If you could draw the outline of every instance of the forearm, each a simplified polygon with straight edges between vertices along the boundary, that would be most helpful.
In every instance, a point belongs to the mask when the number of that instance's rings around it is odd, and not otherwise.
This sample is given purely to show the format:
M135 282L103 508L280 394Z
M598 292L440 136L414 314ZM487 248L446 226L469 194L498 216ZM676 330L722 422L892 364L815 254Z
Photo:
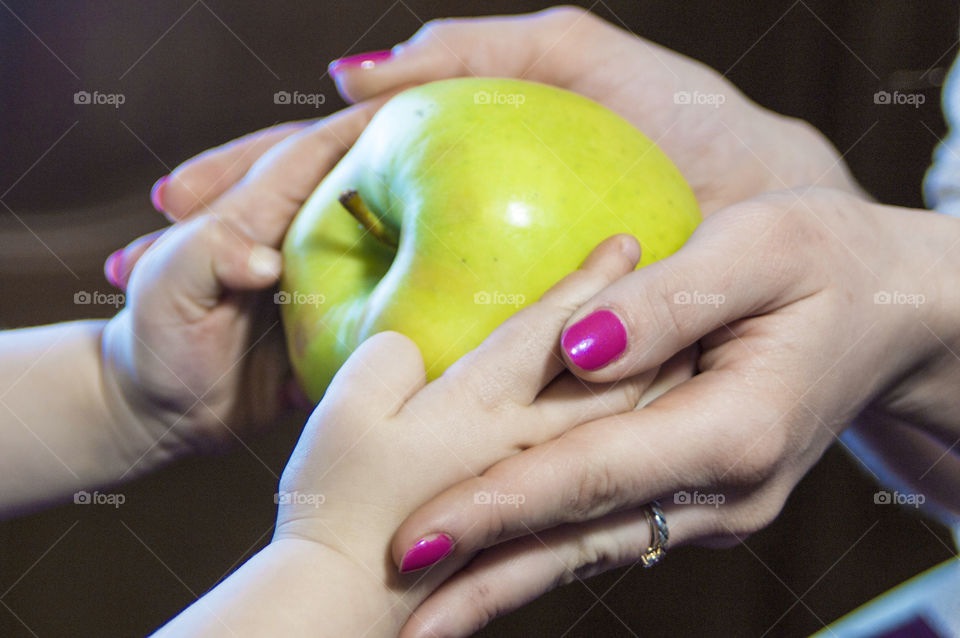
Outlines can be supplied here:
M0 493L0 519L36 509L45 504L66 499L79 490L89 490L115 483L134 474L132 468L142 456L149 463L151 444L132 423L124 423L116 418L107 402L101 367L101 336L105 321L87 321L0 332L0 466L4 469Z
M395 636L419 600L399 600L400 595L387 589L374 572L351 561L341 554L315 542L295 539L284 539L270 544L226 579L158 631L156 635L165 638L176 636L291 636L329 637L354 636L380 637Z

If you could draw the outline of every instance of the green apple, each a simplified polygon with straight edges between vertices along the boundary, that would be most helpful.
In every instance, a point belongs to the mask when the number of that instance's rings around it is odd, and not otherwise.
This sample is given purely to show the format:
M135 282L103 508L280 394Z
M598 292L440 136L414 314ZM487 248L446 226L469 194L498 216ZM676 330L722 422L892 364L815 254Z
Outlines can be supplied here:
M673 163L653 142L620 116L580 95L537 83L493 78L460 78L430 83L400 93L380 109L357 142L317 188L293 222L283 245L284 268L279 299L292 365L311 399L319 399L338 368L362 341L379 331L394 330L408 335L421 349L430 379L436 377L519 308L534 301L563 276L576 269L595 244L619 232L637 236L643 252L641 267L680 249L701 219L695 196Z

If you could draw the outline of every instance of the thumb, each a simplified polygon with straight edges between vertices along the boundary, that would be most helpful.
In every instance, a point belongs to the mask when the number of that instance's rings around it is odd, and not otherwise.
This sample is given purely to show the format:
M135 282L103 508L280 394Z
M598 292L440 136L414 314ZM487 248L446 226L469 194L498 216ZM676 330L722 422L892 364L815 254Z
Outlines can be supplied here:
M358 102L400 88L453 77L466 76L522 78L563 86L572 78L589 69L603 52L604 33L611 28L586 10L574 7L560 7L532 14L503 17L436 20L426 24L410 40L390 50L356 55L333 61L328 69L340 93L349 102Z
M571 371L589 382L607 382L628 377L659 365L684 348L740 319L768 312L815 292L807 272L815 267L801 258L798 251L782 251L790 230L781 230L783 217L759 213L752 204L723 210L708 218L677 253L618 279L593 297L571 316L562 333L561 342L563 354ZM717 337L724 342L735 334L731 331Z
M130 277L129 286L131 298L138 297L143 311L149 314L151 305L161 316L169 313L171 306L182 311L193 306L201 311L209 309L219 303L225 290L259 290L273 285L280 275L282 260L279 251L256 242L237 224L222 216L208 215L196 218L168 229L139 260Z

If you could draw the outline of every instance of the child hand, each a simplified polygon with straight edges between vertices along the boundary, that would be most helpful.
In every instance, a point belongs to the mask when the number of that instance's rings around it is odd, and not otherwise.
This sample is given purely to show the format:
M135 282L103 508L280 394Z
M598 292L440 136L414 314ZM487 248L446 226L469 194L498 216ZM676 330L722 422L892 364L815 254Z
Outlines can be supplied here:
M291 220L315 186L361 133L375 108L360 105L295 131L284 131L284 138L253 163L243 178L207 203L207 190L197 189L198 195L189 210L180 210L183 222L133 242L116 258L122 263L115 268L127 290L127 306L107 324L103 335L104 383L110 409L121 428L134 423L151 456L143 465L161 462L185 452L220 448L270 421L282 407L281 389L290 376L272 289L281 271L280 242ZM236 148L227 147L195 160L202 167L215 166L216 178L224 173L223 163L244 164ZM212 192L224 191L212 183Z
M274 543L310 541L332 550L353 567L352 580L369 605L371 596L383 598L379 606L393 611L381 620L391 625L393 635L414 607L470 557L454 558L423 574L398 575L389 551L391 536L407 515L440 490L464 478L477 476L498 460L552 439L587 421L634 410L658 374L654 369L618 384L586 384L565 371L559 350L559 334L572 309L614 280L632 271L640 253L634 239L620 235L602 243L577 271L558 283L537 303L519 312L435 381L426 386L423 360L415 344L398 333L379 333L364 343L338 372L325 397L311 417L281 479L280 506ZM404 572L416 569L451 548L446 537L427 538L408 550L402 562ZM523 494L476 493L472 507L491 509L492 501L523 498ZM674 383L687 379L691 373L689 364L679 376L674 369ZM361 634L369 627L355 627Z

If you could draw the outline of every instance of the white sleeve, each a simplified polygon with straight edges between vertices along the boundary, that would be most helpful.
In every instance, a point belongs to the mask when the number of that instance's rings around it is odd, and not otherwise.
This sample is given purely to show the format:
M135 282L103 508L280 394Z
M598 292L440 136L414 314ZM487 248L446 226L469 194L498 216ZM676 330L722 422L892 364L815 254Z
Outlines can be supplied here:
M934 152L932 165L928 170L924 180L923 189L924 198L928 207L942 213L960 217L960 59L953 64L944 84L941 101L948 130L947 136L937 147Z

